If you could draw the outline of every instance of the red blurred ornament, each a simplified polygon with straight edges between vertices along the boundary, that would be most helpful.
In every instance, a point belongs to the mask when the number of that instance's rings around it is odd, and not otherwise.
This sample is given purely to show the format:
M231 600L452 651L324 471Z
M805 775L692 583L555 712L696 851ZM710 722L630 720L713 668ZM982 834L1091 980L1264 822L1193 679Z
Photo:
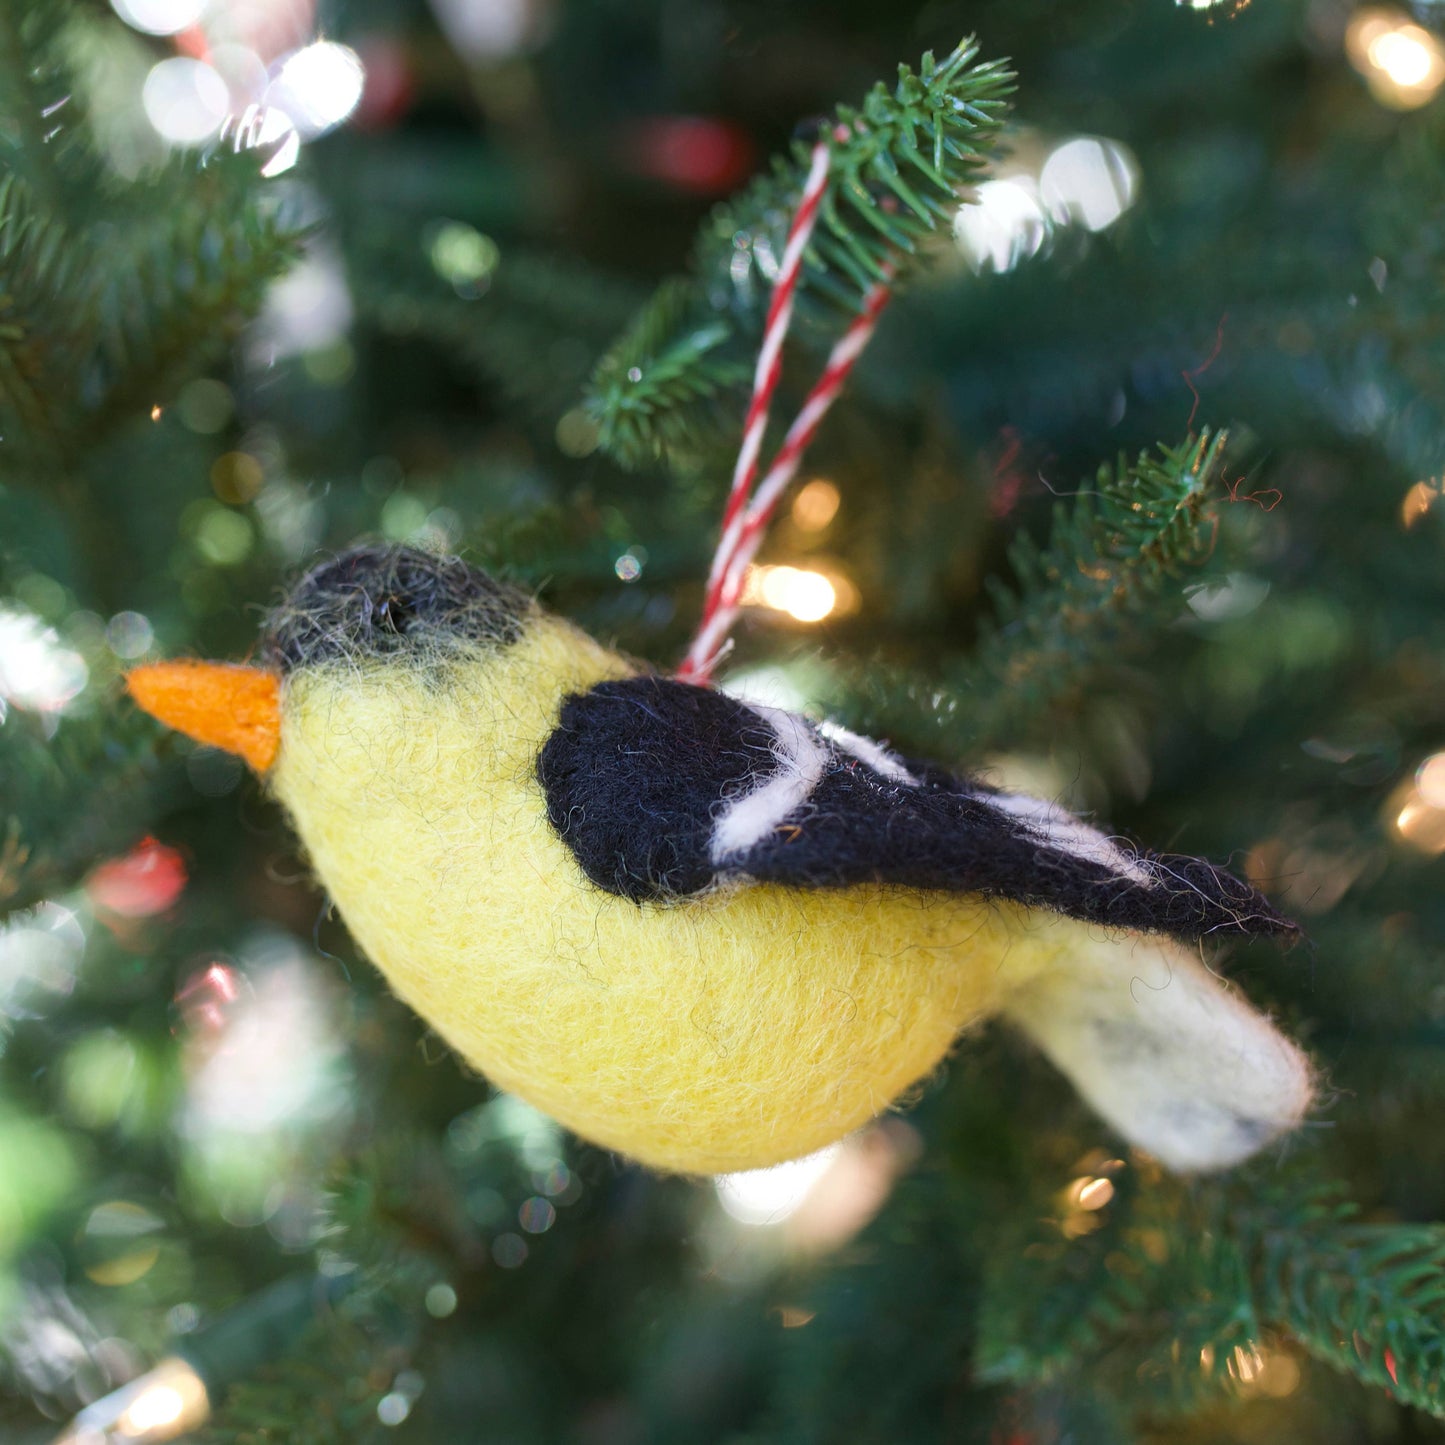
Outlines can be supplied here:
M364 67L365 79L363 94L353 118L354 123L362 129L383 130L394 124L410 109L415 93L415 79L408 52L402 44L389 37L371 37L357 42L355 47Z
M756 148L750 136L735 122L713 117L676 115L651 117L629 123L620 129L617 146L620 163L629 171L696 195L717 195L731 190L753 171Z
M181 853L148 836L125 856L105 862L93 870L86 883L86 890L96 908L125 919L149 917L167 910L179 897L188 882L188 873Z

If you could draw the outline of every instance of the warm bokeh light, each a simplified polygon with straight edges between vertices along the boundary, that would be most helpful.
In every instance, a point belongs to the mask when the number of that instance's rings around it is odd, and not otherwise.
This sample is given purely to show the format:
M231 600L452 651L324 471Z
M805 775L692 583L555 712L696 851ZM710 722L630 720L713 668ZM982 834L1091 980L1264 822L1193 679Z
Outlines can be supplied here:
M1242 1395L1272 1398L1284 1398L1295 1392L1301 1382L1301 1370L1296 1360L1284 1350L1254 1345L1246 1351L1237 1349L1230 1363L1231 1372L1236 1378Z
M1417 770L1416 787L1421 802L1434 809L1445 811L1445 753L1437 753L1426 759Z
M1366 7L1353 14L1346 33L1345 48L1352 65L1363 76L1376 100L1389 108L1403 110L1418 108L1432 100L1445 80L1445 50L1436 36L1418 24L1405 12L1387 7Z
M1421 763L1413 776L1400 784L1391 794L1385 805L1386 816L1399 838L1416 851L1431 855L1445 853L1445 751L1430 756Z
M840 507L841 497L839 490L832 482L816 477L801 488L794 499L791 510L791 520L802 531L820 531L827 527L834 519Z
M128 1200L112 1200L97 1206L91 1211L81 1232L78 1246L86 1277L104 1287L118 1287L133 1284L147 1274L159 1259L162 1221L150 1211Z
M125 1416L123 1422L125 1433L133 1435L147 1434L178 1422L184 1411L184 1399L178 1391L169 1386L157 1386L138 1399Z
M84 1408L54 1445L161 1445L199 1427L210 1416L210 1400L203 1380L189 1361L171 1355L139 1378Z
M1103 1208L1113 1199L1115 1188L1111 1180L1105 1177L1093 1177L1085 1176L1073 1181L1066 1192L1068 1199L1072 1206L1087 1211L1093 1211Z
M1406 493L1401 503L1401 521L1406 530L1413 528L1430 510L1441 494L1441 484L1438 478L1415 482Z
M761 606L787 615L800 622L815 623L837 612L852 611L857 605L857 593L851 582L839 573L782 565L756 565L748 568L741 599L744 605Z
M1101 1212L1113 1201L1116 1191L1114 1178L1127 1167L1124 1159L1107 1155L1103 1150L1095 1149L1076 1162L1075 1169L1079 1171L1057 1196L1060 1209L1057 1226L1066 1239L1076 1239L1093 1232L1102 1225Z

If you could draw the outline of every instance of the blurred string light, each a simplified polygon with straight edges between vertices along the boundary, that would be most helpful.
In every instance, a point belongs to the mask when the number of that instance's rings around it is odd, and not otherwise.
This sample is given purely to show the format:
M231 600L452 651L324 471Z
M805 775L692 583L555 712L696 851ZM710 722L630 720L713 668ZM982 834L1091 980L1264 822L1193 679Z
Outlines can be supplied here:
M1098 233L1114 223L1136 200L1139 169L1131 151L1120 142L1103 137L1078 135L1049 148L1036 168L1016 163L1012 171L979 184L974 201L961 207L954 220L954 234L958 246L976 268L1005 272L1039 251L1056 228L1073 225ZM1021 144L1019 156L1039 148Z
M1413 776L1402 783L1393 791L1386 805L1386 812L1397 836L1416 851L1430 855L1445 853L1445 752L1437 752L1421 762Z
M62 713L81 694L88 680L88 668L81 654L63 644L57 632L30 612L12 607L0 607L0 720L7 704L42 713Z
M166 1358L146 1374L83 1409L56 1440L54 1445L160 1445L195 1429L209 1418L211 1406L205 1383L194 1367L187 1361L177 1356Z
M1432 100L1445 80L1445 50L1436 36L1415 22L1406 12L1389 7L1366 7L1354 12L1346 31L1345 52L1352 65L1362 75L1376 101L1389 108L1400 110L1416 109Z
M184 1349L198 1364L178 1353L162 1359L154 1368L83 1409L55 1441L53 1445L156 1445L179 1438L204 1424L211 1414L211 1395L250 1375L259 1366L290 1354L300 1338L322 1318L330 1318L335 1305L355 1287L356 1275L351 1269L323 1266L317 1274L286 1277L223 1313L189 1339ZM423 1384L418 1373L406 1370L396 1376L391 1389L416 1397ZM190 1306L180 1306L170 1314L174 1327L187 1332L195 1330L195 1312Z

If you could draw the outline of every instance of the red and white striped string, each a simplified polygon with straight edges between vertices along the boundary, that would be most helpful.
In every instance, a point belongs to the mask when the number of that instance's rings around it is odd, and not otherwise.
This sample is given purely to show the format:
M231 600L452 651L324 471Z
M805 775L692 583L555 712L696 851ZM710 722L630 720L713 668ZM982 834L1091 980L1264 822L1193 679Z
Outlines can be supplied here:
M791 222L781 264L768 309L742 439L709 578L699 628L677 675L684 680L705 685L728 647L728 635L738 615L747 573L782 497L797 472L805 452L874 331L879 316L891 294L892 268L867 291L862 309L833 348L822 373L788 431L768 471L757 485L759 454L782 367L782 348L791 320L802 260L826 192L830 154L826 139L815 144L799 202Z

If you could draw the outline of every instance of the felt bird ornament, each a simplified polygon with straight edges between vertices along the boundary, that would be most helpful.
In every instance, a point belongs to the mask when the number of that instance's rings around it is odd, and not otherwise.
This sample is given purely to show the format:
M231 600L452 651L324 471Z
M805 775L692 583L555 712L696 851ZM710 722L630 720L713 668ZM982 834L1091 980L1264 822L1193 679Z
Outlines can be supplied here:
M1298 1122L1311 1099L1311 1071L1300 1052L1199 960L1199 940L1215 935L1294 935L1295 929L1253 888L1200 859L1134 852L1053 805L902 759L862 736L645 670L463 561L413 549L360 546L316 566L269 617L257 667L178 661L136 668L127 685L141 707L196 739L243 755L290 814L313 866L359 943L402 997L478 1070L591 1140L663 1170L710 1172L756 1168L809 1153L860 1126L933 1070L966 1030L997 1013L1023 1028L1117 1131L1178 1171L1218 1169L1244 1158Z

